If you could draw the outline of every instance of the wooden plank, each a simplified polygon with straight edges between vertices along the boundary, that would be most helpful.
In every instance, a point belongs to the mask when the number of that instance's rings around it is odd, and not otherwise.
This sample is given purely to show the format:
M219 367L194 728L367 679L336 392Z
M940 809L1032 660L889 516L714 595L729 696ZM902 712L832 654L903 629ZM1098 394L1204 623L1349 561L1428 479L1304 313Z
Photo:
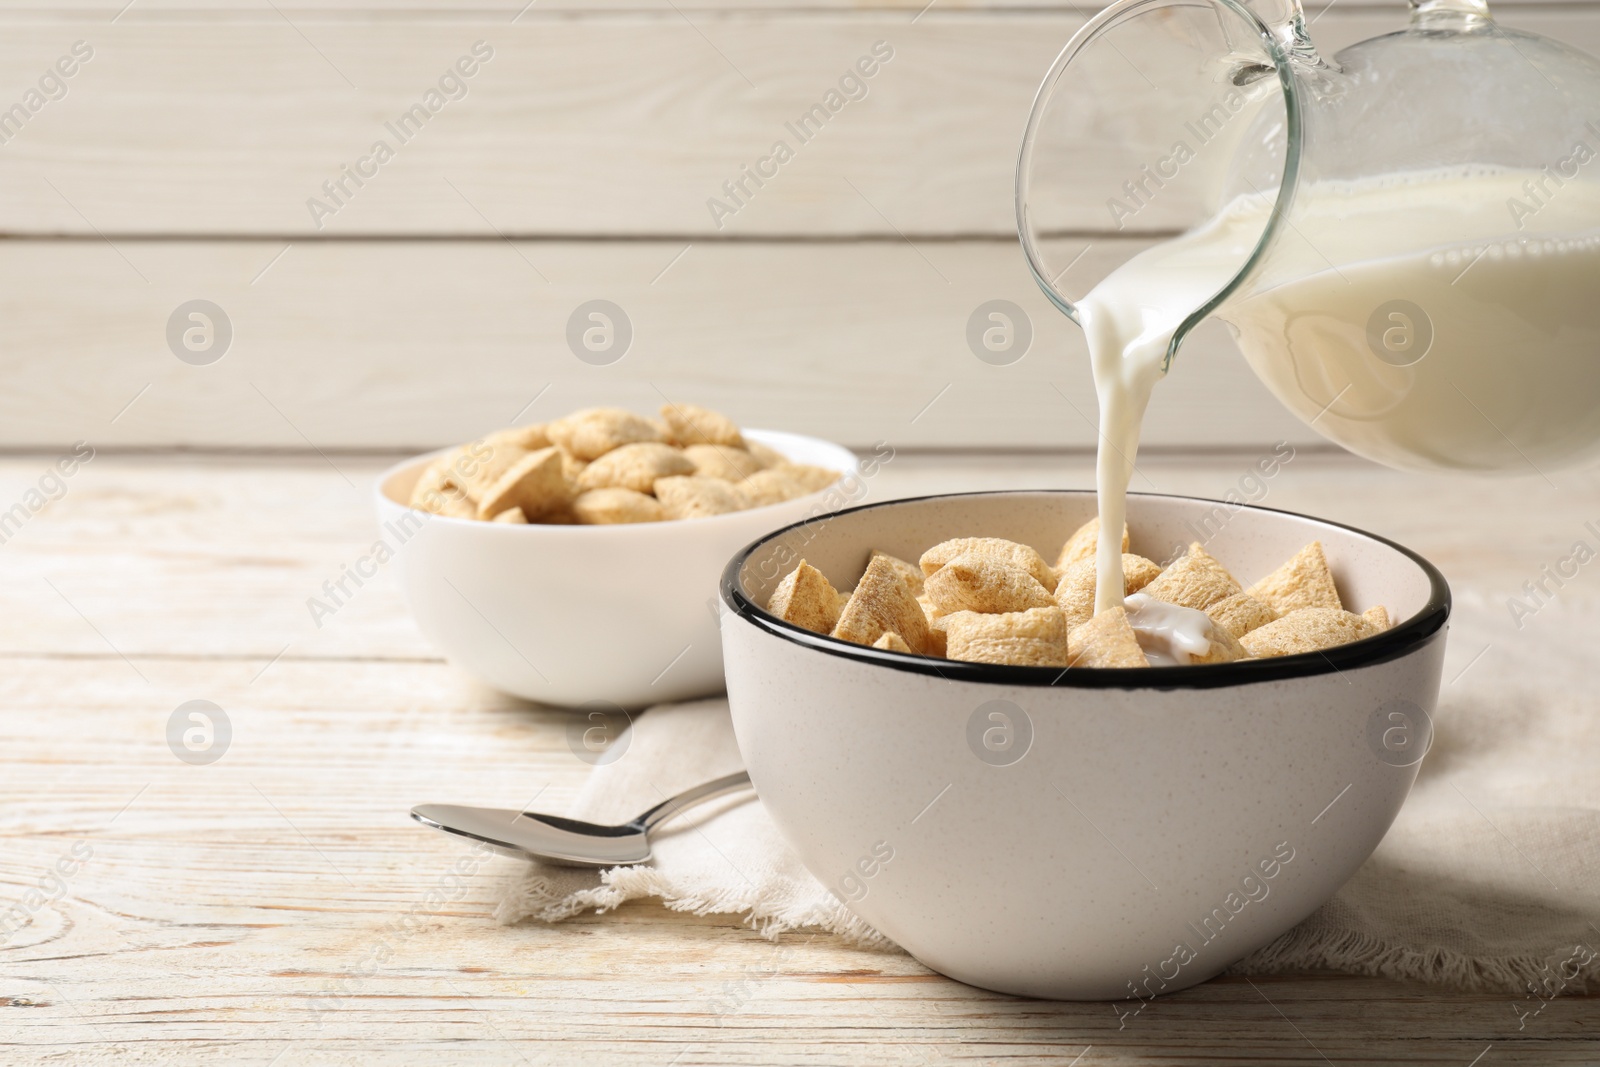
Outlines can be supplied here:
M1096 407L1080 330L1044 300L1011 241L909 243L897 240L850 244L636 242L321 242L120 242L9 241L0 246L0 445L66 445L82 437L99 447L427 448L467 439L517 417L548 418L586 404L619 402L653 411L667 394L722 406L744 424L798 430L861 446L885 439L899 446L1092 446ZM1218 328L1189 346L1154 402L1147 440L1155 444L1248 444L1315 437L1271 399ZM632 321L634 337L626 356L606 367L586 364L567 346L566 325L580 304L598 297L616 302ZM179 305L199 297L215 302L231 321L231 347L209 367L181 363L167 343L167 323ZM1035 334L1025 357L1006 367L981 362L967 342L968 321L980 305L998 298L1023 307ZM1143 245L1093 241L1074 276L1093 277Z
M23 95L79 39L95 50L58 99L44 104L0 151L0 233L13 234L528 235L798 236L839 235L1008 235L1013 231L1012 172L1021 128L1040 77L1084 16L1071 10L931 13L914 21L906 12L720 11L632 10L581 18L540 5L512 24L474 18L334 18L297 23L265 7L229 18L127 17L110 24L41 20L36 10L7 15L0 39L1 109ZM895 51L851 102L804 144L786 126L819 102L878 40ZM1314 33L1326 49L1402 27L1406 15L1398 4L1364 9L1346 1L1315 22ZM495 55L404 142L388 129L481 39ZM1518 10L1508 21L1600 52L1600 10L1589 6ZM779 140L794 152L729 218L707 204L770 152ZM1083 202L1082 228L1105 228L1104 193L1098 186ZM360 166L371 176L358 188L339 168ZM371 149L381 139L395 154L379 167ZM1130 225L1153 226L1163 221L1143 211ZM342 195L322 191L334 179L345 181Z
M0 552L0 655L7 663L51 655L71 663L103 660L106 692L146 693L145 678L170 677L171 661L211 662L232 692L251 694L283 671L318 663L437 662L437 654L417 634L391 575L384 569L319 628L305 602L368 550L377 532L367 488L391 459L342 455L291 457L120 456L100 454L66 481L67 492L9 535ZM1260 493L1246 477L1259 453L1195 453L1151 452L1141 457L1135 490L1220 498L1230 492L1370 529L1417 549L1445 570L1461 608L1504 620L1505 601L1548 562L1566 555L1592 515L1600 471L1557 472L1555 487L1536 477L1509 481L1441 479L1383 470L1340 453L1299 452ZM1094 483L1092 454L929 455L902 451L868 483L868 500L977 489L1088 488ZM7 510L44 476L54 457L43 454L0 458L0 510ZM1573 582L1560 599L1575 608L1600 602L1600 589ZM459 699L500 708L506 701L476 688ZM171 701L215 696L179 688ZM0 677L21 677L8 665Z

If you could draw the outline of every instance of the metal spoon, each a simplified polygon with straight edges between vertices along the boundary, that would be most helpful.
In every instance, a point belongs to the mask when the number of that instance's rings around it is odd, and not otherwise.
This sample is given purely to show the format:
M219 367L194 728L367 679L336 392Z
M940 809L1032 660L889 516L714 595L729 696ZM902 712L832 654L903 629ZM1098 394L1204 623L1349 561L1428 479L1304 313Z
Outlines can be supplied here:
M749 775L741 771L694 787L654 806L626 824L607 826L551 815L512 810L457 805L425 804L414 807L410 814L416 821L441 831L486 843L502 853L568 866L608 867L646 862L652 856L648 833L671 817L707 801L751 786Z

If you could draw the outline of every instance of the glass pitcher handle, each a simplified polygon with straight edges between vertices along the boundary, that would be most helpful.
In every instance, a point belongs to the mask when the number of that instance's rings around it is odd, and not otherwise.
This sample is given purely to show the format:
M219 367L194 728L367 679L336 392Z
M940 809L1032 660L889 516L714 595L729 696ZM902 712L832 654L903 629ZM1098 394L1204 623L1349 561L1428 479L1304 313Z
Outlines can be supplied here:
M1300 0L1243 0L1245 6L1261 20L1272 34L1281 50L1293 59L1315 66L1326 65L1318 54L1309 37ZM1411 0L1413 5L1429 0ZM1451 2L1451 0L1438 0L1438 2Z

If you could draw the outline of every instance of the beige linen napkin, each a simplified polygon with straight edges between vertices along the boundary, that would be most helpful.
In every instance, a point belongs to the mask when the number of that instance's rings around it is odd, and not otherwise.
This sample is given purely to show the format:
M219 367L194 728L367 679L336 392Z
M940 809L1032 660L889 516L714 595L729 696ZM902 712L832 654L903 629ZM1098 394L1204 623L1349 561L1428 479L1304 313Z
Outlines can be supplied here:
M753 792L747 791L709 803L674 819L652 834L652 863L601 872L525 862L509 880L495 917L506 924L530 917L552 923L590 909L605 911L635 898L659 898L668 908L700 914L737 913L770 936L797 929L825 929L861 944L894 950L896 946L844 908L803 866L786 844ZM593 768L567 815L599 823L622 823L687 788L742 769L725 699L656 706L634 717L622 756Z
M1266 974L1321 968L1420 979L1460 989L1507 991L1518 995L1519 1014L1535 1014L1548 997L1600 989L1600 714L1596 706L1591 639L1600 629L1597 607L1551 604L1521 630L1511 630L1502 604L1458 602L1433 745L1405 808L1376 852L1331 902L1276 942L1235 966L1236 973ZM604 911L634 898L658 898L669 908L701 914L738 913L769 936L804 928L828 930L861 944L893 951L897 947L843 907L791 854L759 802L748 792L681 817L653 836L652 864L597 873L523 863L509 880L495 917L506 924L528 918L554 922L589 909ZM656 707L635 718L624 756L593 771L568 815L600 822L622 822L679 790L741 768L724 700Z

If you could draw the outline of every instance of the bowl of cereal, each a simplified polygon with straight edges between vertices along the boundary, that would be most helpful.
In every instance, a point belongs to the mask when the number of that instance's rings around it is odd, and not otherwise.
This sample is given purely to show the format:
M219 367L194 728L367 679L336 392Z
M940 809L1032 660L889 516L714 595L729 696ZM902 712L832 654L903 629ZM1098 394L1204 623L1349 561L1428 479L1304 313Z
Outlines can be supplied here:
M729 698L739 746L763 803L809 870L846 906L933 969L989 990L1056 999L1146 999L1203 981L1281 935L1329 899L1378 845L1409 791L1430 740L1451 600L1444 577L1419 555L1370 533L1290 513L1188 498L1130 494L1122 560L1124 604L1096 604L1095 495L1088 491L968 493L869 505L797 523L746 546L723 572L723 640Z
M716 589L722 566L739 547L771 529L858 500L864 490L852 452L826 441L777 431L742 430L723 416L689 404L670 404L658 420L615 408L586 409L546 424L499 431L464 445L408 460L379 476L375 496L382 540L373 553L380 563L393 557L402 590L422 635L457 665L500 690L543 703L571 706L597 702L629 708L717 693L723 686Z

